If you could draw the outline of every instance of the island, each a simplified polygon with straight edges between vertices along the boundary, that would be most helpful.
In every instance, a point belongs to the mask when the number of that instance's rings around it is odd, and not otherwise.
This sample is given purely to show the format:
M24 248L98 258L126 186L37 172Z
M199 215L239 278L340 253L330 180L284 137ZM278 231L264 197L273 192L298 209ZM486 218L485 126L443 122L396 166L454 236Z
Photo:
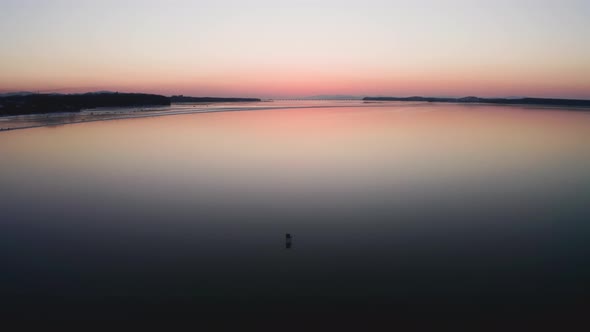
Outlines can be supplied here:
M171 97L171 101L174 103L202 103L225 102L259 102L262 100L258 98L237 98L215 97L193 97L181 95L176 95Z
M122 107L145 106L165 106L171 104L170 98L165 96L152 94L108 92L104 93L66 94L20 94L4 96L0 96L0 116L68 112L78 112L84 109L91 109L101 107Z
M517 105L539 105L566 106L590 107L590 100L572 99L535 98L523 97L525 98L484 98L471 96L460 98L451 98L429 97L414 96L410 97L366 97L362 99L365 101L399 101L422 102L432 102L455 103L477 103L494 104Z

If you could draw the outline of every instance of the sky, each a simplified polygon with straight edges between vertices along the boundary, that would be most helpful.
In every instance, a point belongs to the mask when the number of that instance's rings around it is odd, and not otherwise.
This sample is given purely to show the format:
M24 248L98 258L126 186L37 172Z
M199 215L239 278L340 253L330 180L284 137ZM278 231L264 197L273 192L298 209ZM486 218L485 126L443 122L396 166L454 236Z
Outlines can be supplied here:
M329 94L411 96L470 96L496 97L519 96L577 98L590 99L590 0L489 1L393 0L333 1L223 0L164 1L0 0L0 91L81 92L102 90L202 96L230 96L284 98Z

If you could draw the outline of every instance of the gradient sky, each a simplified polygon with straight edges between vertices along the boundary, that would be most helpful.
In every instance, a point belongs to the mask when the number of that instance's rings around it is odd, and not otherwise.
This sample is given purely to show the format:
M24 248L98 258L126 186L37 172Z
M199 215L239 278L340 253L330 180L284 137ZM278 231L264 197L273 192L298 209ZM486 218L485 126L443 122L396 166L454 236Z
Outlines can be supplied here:
M397 1L393 0L333 1L222 0L168 1L1 0L0 9L0 92L26 90L77 92L101 90L140 91L167 94L276 97L294 97L321 94L467 96L522 96L590 98L590 0L486 1Z

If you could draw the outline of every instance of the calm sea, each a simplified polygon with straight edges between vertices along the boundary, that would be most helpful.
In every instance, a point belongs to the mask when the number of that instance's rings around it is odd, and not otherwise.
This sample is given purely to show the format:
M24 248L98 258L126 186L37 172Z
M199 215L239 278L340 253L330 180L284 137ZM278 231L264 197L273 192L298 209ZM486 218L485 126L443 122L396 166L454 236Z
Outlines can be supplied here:
M197 107L208 112L191 114L192 104L156 111L186 114L79 123L0 132L0 298L21 308L32 303L59 301L108 302L115 298L131 301L180 301L215 306L269 302L326 306L338 303L386 305L403 303L441 307L457 304L515 303L553 306L588 303L590 272L590 111L557 108L423 103L366 103L358 102L285 102ZM38 116L34 125L46 124Z

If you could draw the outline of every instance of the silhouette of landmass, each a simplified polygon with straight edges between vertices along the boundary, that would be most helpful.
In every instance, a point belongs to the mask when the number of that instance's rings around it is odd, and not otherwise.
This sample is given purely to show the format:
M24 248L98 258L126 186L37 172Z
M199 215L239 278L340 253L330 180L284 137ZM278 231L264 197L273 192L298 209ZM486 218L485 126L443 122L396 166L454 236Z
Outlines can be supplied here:
M139 93L93 92L82 94L35 94L27 92L20 92L16 93L9 93L0 95L0 116L68 112L78 112L83 109L90 109L100 107L120 107L162 105L169 105L173 103L182 103L245 102L260 102L259 98L196 97L179 95L168 97L160 95ZM428 97L413 96L411 97L364 97L363 101L407 101L430 102L466 103L506 104L527 105L541 105L564 106L590 107L590 100L541 98L482 98L473 96L460 98Z
M535 105L571 106L590 107L590 100L568 99L536 98L527 98L529 97L521 98L484 98L469 96L471 97L455 98L423 97L418 96L411 97L366 97L362 99L365 101L409 101L432 102L464 103L476 103L499 104Z
M22 96L26 95L35 94L34 92L26 91L18 91L16 92L12 92L0 93L0 97L18 96Z
M132 93L87 93L83 94L19 94L0 97L0 115L16 115L67 112L78 112L83 109L90 109L100 107L122 107L137 106L160 105L170 105L170 98L164 96L152 94Z
M254 98L236 98L214 97L193 97L180 95L176 95L171 97L171 101L175 103L190 102L192 103L197 102L258 102L262 99Z

